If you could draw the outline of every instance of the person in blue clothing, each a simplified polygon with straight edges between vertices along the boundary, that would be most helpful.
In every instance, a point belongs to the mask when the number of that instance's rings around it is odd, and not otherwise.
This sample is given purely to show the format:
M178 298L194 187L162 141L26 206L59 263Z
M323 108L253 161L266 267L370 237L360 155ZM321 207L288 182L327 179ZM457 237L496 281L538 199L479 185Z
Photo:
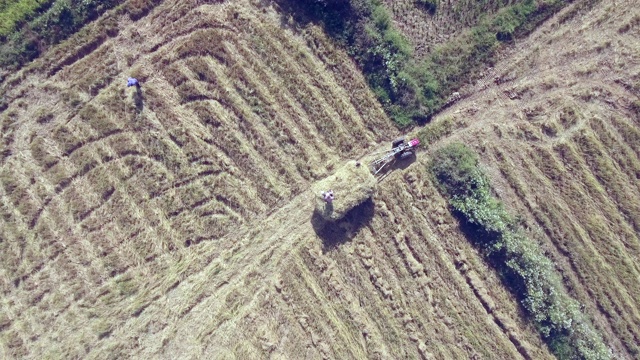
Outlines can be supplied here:
M140 86L139 81L135 78L130 77L128 78L127 87L134 86L138 87Z

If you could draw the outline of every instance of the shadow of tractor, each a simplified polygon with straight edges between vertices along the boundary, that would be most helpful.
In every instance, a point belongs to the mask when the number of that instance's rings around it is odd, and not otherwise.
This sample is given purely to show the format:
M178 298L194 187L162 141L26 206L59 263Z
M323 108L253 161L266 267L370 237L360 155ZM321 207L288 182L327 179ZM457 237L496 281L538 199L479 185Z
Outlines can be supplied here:
M325 252L331 250L352 239L356 236L360 229L368 224L374 216L375 210L375 205L371 198L350 210L343 218L335 221L326 221L321 214L315 211L310 219L314 230L318 236L322 239Z
M412 151L413 152L407 153L409 154L406 158L402 159L397 159L392 166L391 166L389 171L400 170L406 169L407 168L417 160L417 158L416 153Z
M396 170L404 170L417 161L417 157L415 152L410 152L407 157L400 159L394 160L392 164L388 165L384 170L377 175L378 180L380 181L385 178Z

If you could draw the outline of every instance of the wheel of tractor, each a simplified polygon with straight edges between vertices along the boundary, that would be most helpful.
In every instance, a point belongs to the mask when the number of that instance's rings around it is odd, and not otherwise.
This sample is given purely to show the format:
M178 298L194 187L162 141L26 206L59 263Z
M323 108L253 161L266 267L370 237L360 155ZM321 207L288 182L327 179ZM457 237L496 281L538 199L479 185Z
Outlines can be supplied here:
M405 138L404 137L400 137L396 139L392 142L392 149L394 149L399 146L405 142Z
M411 151L406 151L402 153L401 153L398 159L401 160L407 159L408 158L414 155L415 154Z

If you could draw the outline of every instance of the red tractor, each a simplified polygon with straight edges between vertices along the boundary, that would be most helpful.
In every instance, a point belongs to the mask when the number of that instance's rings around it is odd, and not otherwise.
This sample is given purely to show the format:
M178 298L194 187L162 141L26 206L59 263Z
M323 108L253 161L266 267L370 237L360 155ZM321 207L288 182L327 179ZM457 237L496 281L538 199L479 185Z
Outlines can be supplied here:
M404 137L393 140L391 150L373 153L372 155L379 154L384 154L379 158L371 162L372 173L375 175L381 174L382 170L396 161L405 159L415 155L415 151L420 142L418 139L413 139L407 142Z

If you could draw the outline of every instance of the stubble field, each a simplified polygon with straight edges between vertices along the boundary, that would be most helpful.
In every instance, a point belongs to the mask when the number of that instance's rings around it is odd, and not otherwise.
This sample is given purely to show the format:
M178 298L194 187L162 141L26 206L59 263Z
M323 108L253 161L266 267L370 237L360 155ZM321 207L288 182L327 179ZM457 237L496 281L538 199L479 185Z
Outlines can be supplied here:
M573 14L571 5L509 50L483 80L460 91L463 99L433 119L433 126L446 121L451 131L419 153L416 162L394 171L380 183L375 196L333 230L314 224L311 185L337 171L343 164L385 146L400 133L384 113L353 62L315 26L300 27L270 3L258 1L186 2L167 0L136 21L118 17L119 33L103 40L71 39L79 46L56 48L23 72L9 77L3 85L11 105L2 113L0 267L0 356L6 358L336 358L538 358L553 358L513 296L462 233L425 169L431 149L458 139L477 149L501 199L518 215L557 264L571 293L581 302L617 358L638 358L640 333L639 295L640 155L638 10L607 2ZM142 88L124 88L127 76L140 78Z

